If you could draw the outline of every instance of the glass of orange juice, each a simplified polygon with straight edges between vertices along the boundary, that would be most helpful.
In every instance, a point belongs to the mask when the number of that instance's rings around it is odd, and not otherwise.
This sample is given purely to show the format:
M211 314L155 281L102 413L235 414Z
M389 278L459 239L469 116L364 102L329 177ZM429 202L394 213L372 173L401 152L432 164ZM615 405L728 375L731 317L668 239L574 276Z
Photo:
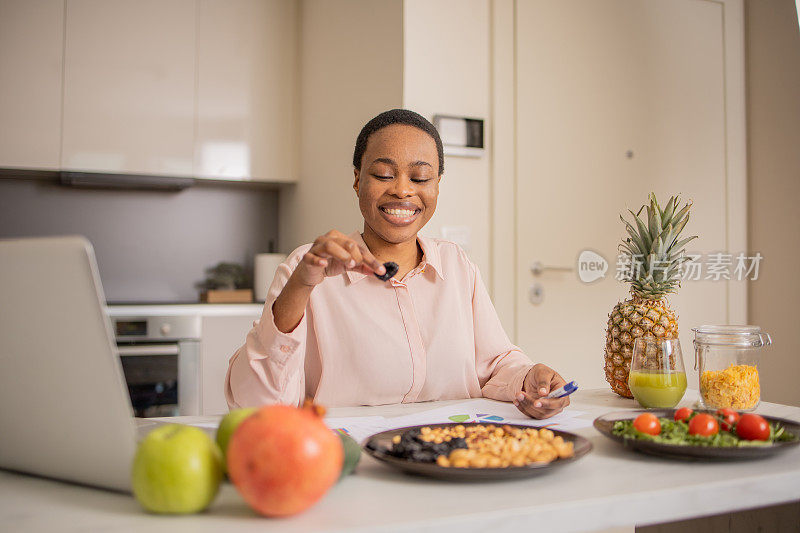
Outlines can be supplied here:
M677 405L683 397L687 386L687 382L679 338L659 339L636 338L634 344L628 383L629 387L635 399L645 408L671 408Z

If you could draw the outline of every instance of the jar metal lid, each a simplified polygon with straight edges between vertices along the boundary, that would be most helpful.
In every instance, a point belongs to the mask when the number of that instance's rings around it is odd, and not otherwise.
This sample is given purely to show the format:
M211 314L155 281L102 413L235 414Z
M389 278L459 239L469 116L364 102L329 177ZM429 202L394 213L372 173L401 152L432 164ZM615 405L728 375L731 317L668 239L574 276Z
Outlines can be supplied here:
M733 346L760 347L772 344L771 337L766 333L761 332L760 326L746 325L703 325L692 329L695 333L695 342L699 344L725 346Z

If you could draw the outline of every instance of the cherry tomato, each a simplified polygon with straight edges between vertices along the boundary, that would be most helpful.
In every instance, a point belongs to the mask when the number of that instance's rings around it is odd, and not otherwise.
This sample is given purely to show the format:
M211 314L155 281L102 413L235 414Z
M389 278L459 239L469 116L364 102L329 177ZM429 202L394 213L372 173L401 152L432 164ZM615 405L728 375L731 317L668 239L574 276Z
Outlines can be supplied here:
M692 408L684 407L677 410L674 415L674 421L685 421L692 415L693 411Z
M651 413L642 413L634 419L633 425L635 429L645 434L656 435L660 434L661 430L661 425L659 419Z
M721 428L726 431L732 431L733 428L739 420L740 416L738 412L730 408L724 408L716 411L716 415L721 418Z
M768 422L761 416L754 414L742 414L736 426L736 433L740 438L748 440L768 440L770 435L770 428Z
M719 430L719 425L717 421L713 416L706 414L697 414L689 423L689 434L703 436L712 436L717 434Z

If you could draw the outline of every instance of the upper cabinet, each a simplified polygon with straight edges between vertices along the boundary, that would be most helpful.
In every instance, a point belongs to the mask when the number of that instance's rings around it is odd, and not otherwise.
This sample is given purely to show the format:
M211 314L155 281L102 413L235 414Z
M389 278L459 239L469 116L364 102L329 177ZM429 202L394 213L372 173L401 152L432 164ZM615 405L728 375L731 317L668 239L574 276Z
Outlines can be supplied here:
M297 144L297 67L297 3L293 0L198 0L197 79L197 128L194 168L196 177L223 179L280 182L294 181L296 174Z
M0 13L0 167L173 176L280 183L296 181L298 153L298 2L289 0L1 0Z
M48 169L54 170L59 168L59 158L61 133L61 91L64 26L64 0L3 0L0 5L0 96L0 167Z
M62 169L100 172L190 176L193 172L195 101L196 2L191 0L70 0L66 4L66 22Z

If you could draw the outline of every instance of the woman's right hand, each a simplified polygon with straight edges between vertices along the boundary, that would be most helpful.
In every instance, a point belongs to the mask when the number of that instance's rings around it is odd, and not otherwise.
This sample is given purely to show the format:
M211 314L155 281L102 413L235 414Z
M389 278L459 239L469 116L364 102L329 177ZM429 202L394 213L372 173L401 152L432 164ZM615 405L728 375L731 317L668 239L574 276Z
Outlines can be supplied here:
M375 258L367 248L346 235L336 230L332 230L317 238L310 249L303 257L293 274L300 284L313 287L322 282L325 277L340 275L346 270L360 272L366 275L378 274L382 276L385 272L385 268L382 263Z

